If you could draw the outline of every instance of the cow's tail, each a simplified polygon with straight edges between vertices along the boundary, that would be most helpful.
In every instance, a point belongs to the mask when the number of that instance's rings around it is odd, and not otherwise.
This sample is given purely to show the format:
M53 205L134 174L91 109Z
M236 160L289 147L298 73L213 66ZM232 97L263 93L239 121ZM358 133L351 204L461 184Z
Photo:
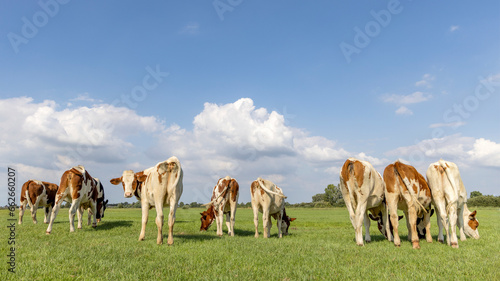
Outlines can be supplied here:
M443 169L445 175L448 180L454 191L454 193L457 193L458 189L459 188L455 185L453 180L448 172L448 170L446 166L446 162L445 161L441 159L439 162L440 167ZM449 200L449 201L446 207L446 213L449 213L449 211L452 206L457 204L458 200L458 198L456 197L452 199L454 200Z
M29 195L29 189L30 185L33 181L34 180L30 180L26 182L25 182L22 187L22 190L25 190L25 194L23 195L25 199L26 201L27 199L28 204L30 207L31 209L33 206L33 204ZM22 202L21 200L21 205L19 206L22 206ZM22 201L22 198L21 199Z
M359 198L359 196L355 196L354 192L358 193L359 188L356 178L354 166L354 162L350 160L346 167L347 171L349 175L349 181L351 181L354 187L355 188L349 188L349 186L345 180L344 178L344 181L349 193L349 197L352 198ZM353 209L353 213L355 213L357 206L357 201L359 200L351 200L351 206Z
M420 191L420 188L417 188L417 194L415 194L415 192L411 186L411 184L409 181L407 176L402 175L402 171L397 167L402 163L398 161L394 164L394 170L395 174L399 177L406 187L410 194L412 201L415 206L417 206L417 211L418 213L420 208L422 210L426 213L428 212L427 211L424 206L420 203L418 199ZM400 190L401 194L402 193L404 191Z
M266 187L265 186L262 182L263 180L260 178L258 178L257 181L258 181L260 186L265 192L269 194L269 193L283 198L286 199L287 197L283 194L282 194L272 191Z
M230 184L226 185L221 193L214 199L210 202L206 204L201 205L204 207L208 207L213 204L217 202L218 199L225 193L229 186L229 185Z

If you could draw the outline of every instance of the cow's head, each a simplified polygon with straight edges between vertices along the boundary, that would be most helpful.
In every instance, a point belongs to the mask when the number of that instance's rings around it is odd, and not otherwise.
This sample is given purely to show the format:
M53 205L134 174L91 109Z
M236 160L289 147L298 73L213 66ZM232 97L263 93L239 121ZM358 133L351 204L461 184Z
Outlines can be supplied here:
M417 218L416 224L417 226L417 231L419 239L425 239L426 237L426 230L424 220L424 216L422 215L418 217ZM434 213L434 209L431 209L430 212L430 217L432 217Z
M118 178L110 179L110 183L114 185L122 184L124 191L124 196L125 198L129 198L133 196L135 194L137 197L137 191L140 190L141 185L145 181L147 177L143 172L135 173L131 170L128 170L123 172L122 177Z
M281 225L281 233L284 235L288 235L288 230L291 222L297 219L295 218L291 218L286 214L286 210L284 208L283 215Z
M210 204L207 210L201 213L200 212L201 218L201 224L200 231L206 231L211 226L214 221L215 217L215 210L213 205L211 204Z
M479 239L480 237L478 231L479 222L476 218L477 211L469 212L467 208L465 208L463 216L464 216L464 232L466 235L475 239Z
M107 207L108 200L105 200L105 198L104 189L102 184L99 179L95 178L97 190L98 190L98 195L96 205L96 219L98 223L99 223L104 216L104 213Z
M385 227L384 226L382 216L382 212L379 212L376 218L374 215L373 217L372 213L369 213L369 218L372 220L377 222L377 224L379 231L383 234L385 238L388 238ZM393 227L390 218L388 220L390 232L393 237ZM401 216L398 216L398 221L402 219L403 218L402 214Z

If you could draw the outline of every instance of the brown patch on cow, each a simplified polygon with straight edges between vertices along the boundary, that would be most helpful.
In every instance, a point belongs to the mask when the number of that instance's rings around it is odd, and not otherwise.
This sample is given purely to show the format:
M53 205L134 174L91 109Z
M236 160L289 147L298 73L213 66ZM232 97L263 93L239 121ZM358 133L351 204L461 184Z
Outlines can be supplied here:
M256 185L256 181L255 181L251 183L251 194L253 195L255 191Z
M476 216L477 212L475 211L473 211L469 216L469 220L468 225L474 230L476 230L478 228L479 224L480 223L476 220Z
M431 198L431 191L429 187L428 186L427 182L423 176L419 173L417 171L418 181L420 185L420 191L424 191L426 196L426 197Z
M239 192L239 186L238 182L234 179L232 179L229 185L231 194L231 200L232 202L236 202L237 198L236 198Z
M395 193L395 188L396 180L394 172L394 164L389 164L385 169L383 174L383 178L386 185L386 189L388 193Z
M71 185L73 188L73 194L71 194L73 200L77 199L80 195L80 191L82 190L83 179L80 172L80 174L71 174L70 172L69 177L70 175L70 181Z
M43 191L43 186L39 184L34 181L30 181L27 187L28 194L29 198L28 199L32 202L30 203L35 204L37 197L41 195Z
M341 171L342 178L347 182L350 180L350 176L354 174L358 186L362 186L364 179L364 175L365 167L361 162L356 160L352 161L353 160L348 159L344 164Z

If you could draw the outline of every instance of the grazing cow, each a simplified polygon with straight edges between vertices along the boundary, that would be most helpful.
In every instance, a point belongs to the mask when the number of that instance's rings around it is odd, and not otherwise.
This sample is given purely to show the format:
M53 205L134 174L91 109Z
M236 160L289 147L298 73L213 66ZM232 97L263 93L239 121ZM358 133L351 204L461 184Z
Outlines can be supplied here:
M108 200L104 200L104 190L103 186L101 182L98 178L94 178L96 182L98 191L98 197L96 207L96 220L98 224L104 216L104 211L106 210L107 206ZM87 202L88 203L80 204L80 208L79 208L77 213L78 219L78 228L81 229L82 227L82 219L84 210L87 209L88 211L88 225L92 225L91 224L92 211L89 203Z
M145 239L145 231L148 218L149 209L154 206L157 214L156 219L156 224L158 229L157 242L158 246L163 243L162 229L164 222L163 207L169 205L170 209L168 222L169 230L167 244L173 245L173 228L175 221L175 216L178 203L183 191L183 172L179 160L174 156L167 160L159 163L155 166L138 173L131 171L124 171L121 177L110 180L111 183L115 185L122 183L124 190L124 197L129 198L134 194L137 198L141 200L142 216L142 226L139 238L139 242Z
M447 243L453 247L458 249L458 241L456 231L457 220L460 233L460 238L462 241L466 240L465 234L479 240L479 234L477 228L479 224L476 218L476 211L470 212L467 207L467 194L458 169L457 164L439 159L439 161L431 164L428 169L426 174L429 186L431 190L433 203L436 209L438 226L439 230L438 241L444 243L443 230L443 226L447 236Z
M373 167L369 162L360 160L353 158L348 158L340 171L340 186L345 203L348 210L351 222L355 230L355 237L357 245L364 246L362 235L362 224L364 221L365 229L365 242L371 242L371 238L369 233L370 221L367 214L368 210L374 215L376 220L382 220L381 225L379 228L387 238L388 226L386 226L387 218L387 213L384 201L384 183L381 176Z
M44 207L45 212L44 223L49 223L51 212L54 206L55 198L57 192L58 186L52 183L35 180L29 180L23 184L20 197L19 219L18 223L22 224L23 215L27 204L30 206L33 223L37 224L36 214L38 207Z
M430 222L431 192L423 176L417 172L415 168L397 161L393 164L389 164L384 171L384 179L386 187L386 197L387 207L390 214L390 218L394 231L394 245L400 247L400 239L398 231L398 218L397 209L403 210L406 218L408 233L408 238L412 243L413 249L419 249L420 247L417 229L417 218L423 216L423 224L426 230L426 238L427 242L431 243L432 239L430 231ZM389 235L389 241L392 241L392 235Z
M81 207L88 208L92 216L92 226L94 229L97 225L96 216L100 218L104 217L104 194L101 183L98 179L92 178L83 166L76 166L69 170L65 171L61 178L61 182L57 191L55 199L55 206L52 211L50 222L46 231L46 235L51 233L53 224L63 201L71 202L71 206L69 212L70 232L74 232L74 215L78 210L78 228L81 228L81 217L82 211ZM98 202L102 202L103 206L98 209L97 206Z
M286 196L284 196L283 191L273 183L270 181L259 178L251 184L251 201L254 217L255 233L255 237L259 238L258 227L258 213L263 212L263 218L264 238L270 238L271 220L271 216L277 221L278 237L280 238L284 235L288 235L288 231L290 224L290 222L295 220L295 218L291 218L286 215L285 206L285 202Z
M217 235L222 236L223 234L223 214L226 214L226 223L228 230L228 235L234 236L234 230L235 216L239 194L239 185L235 179L228 176L220 179L213 190L213 194L211 198L211 202L205 205L209 208L201 214L201 224L200 231L209 229L215 218L217 226Z

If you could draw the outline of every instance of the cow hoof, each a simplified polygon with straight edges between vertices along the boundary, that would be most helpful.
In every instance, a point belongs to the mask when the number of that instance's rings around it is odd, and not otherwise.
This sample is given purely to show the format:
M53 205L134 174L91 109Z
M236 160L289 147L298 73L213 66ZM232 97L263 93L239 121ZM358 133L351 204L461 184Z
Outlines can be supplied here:
M458 243L451 243L451 246L454 248L459 248Z
M97 226L98 225L94 224L91 226L95 229Z
M357 246L364 246L364 244L363 243L359 244L361 243L357 243Z
M444 244L444 240L438 239L438 242Z
M46 231L46 235L50 235L52 233L50 231Z
M395 244L395 248L396 247L400 248L400 244Z
M420 249L420 247L419 242L412 242L413 248L414 249Z

